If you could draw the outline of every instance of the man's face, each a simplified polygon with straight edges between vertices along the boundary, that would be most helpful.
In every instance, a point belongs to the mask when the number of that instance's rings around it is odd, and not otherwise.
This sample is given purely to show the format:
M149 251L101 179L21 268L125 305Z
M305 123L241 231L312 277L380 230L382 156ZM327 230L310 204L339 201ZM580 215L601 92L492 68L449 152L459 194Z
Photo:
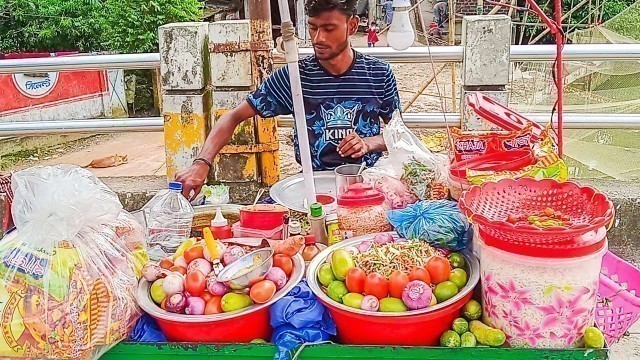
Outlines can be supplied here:
M319 60L331 60L346 50L349 46L349 36L356 32L358 23L358 18L354 16L350 18L338 11L334 10L321 13L318 17L309 17L309 30L312 43L316 55Z

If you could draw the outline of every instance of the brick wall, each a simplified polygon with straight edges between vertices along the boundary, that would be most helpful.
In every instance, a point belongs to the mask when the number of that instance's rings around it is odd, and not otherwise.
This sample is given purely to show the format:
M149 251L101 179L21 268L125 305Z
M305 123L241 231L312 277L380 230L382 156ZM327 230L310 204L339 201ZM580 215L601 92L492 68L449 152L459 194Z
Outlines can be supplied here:
M456 14L467 15L476 15L476 10L477 0L457 0L456 5ZM487 14L493 9L495 5L491 4L484 3L483 14ZM497 14L507 14L509 8L502 8ZM494 1L500 1L496 0Z

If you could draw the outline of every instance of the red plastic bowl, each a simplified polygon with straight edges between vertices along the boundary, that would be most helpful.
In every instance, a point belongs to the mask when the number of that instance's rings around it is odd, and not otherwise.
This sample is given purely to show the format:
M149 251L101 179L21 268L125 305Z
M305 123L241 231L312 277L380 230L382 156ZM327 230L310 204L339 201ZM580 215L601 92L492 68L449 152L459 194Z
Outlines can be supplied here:
M283 225L283 218L285 214L289 214L289 210L287 208L280 205L270 204L257 204L242 207L240 210L240 217L239 219L242 227L261 230L272 230Z
M477 258L470 252L466 250L462 252L469 266L469 280L456 296L442 303L426 309L396 313L387 313L366 311L351 308L330 299L323 291L317 279L318 268L324 263L327 256L335 250L351 246L355 246L364 241L372 241L375 234L359 237L336 244L324 250L312 260L308 267L306 279L311 289L317 297L328 309L337 327L337 336L340 343L351 345L427 346L437 346L442 333L450 329L454 319L460 316L460 310L471 298L475 287L479 281L479 264ZM394 231L394 237L398 237Z
M139 306L147 313L155 319L158 325L169 341L177 342L228 343L247 343L259 338L269 341L272 333L270 322L269 306L287 294L302 278L305 266L302 256L298 254L292 258L294 265L294 270L288 282L282 289L278 291L270 301L264 304L257 304L245 309L234 312L212 315L202 315L198 316L169 313L156 305L151 299L149 291L150 283L143 279L140 281L137 291L137 298Z

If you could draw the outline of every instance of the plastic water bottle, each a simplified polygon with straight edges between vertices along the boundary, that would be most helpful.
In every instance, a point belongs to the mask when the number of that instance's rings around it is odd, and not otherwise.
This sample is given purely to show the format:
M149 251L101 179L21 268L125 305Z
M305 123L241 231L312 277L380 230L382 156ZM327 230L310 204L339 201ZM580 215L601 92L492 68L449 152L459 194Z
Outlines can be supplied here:
M182 184L179 182L170 182L168 191L163 189L157 193L145 207L146 227L148 246L148 254L151 260L157 261L165 257L173 255L181 244L190 237L191 228L194 215L194 211L190 203L182 194Z

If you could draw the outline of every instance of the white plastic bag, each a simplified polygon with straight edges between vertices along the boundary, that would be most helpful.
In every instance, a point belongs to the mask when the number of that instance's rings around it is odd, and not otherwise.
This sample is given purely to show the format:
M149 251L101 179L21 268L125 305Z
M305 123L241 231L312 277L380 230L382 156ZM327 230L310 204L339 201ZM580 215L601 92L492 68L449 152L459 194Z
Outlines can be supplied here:
M366 181L373 184L380 184L385 181L385 176L400 180L414 196L421 200L432 199L431 188L434 183L447 184L448 160L445 154L435 154L428 150L420 140L404 123L400 112L396 111L391 120L384 129L383 136L388 151L388 155L379 160L373 168L367 169L362 173ZM395 205L401 204L405 207L410 199L396 184L390 187L395 190L381 189L389 202L389 196L395 197ZM395 206L391 208L401 208Z
M142 266L148 261L142 226L128 213L123 210L117 196L89 171L75 166L60 166L30 168L13 174L12 185L15 196L12 208L17 230L7 235L0 243L0 277L3 281L0 291L0 310L4 315L0 323L5 331L0 340L0 357L96 359L110 348L128 336L140 314L135 294Z

